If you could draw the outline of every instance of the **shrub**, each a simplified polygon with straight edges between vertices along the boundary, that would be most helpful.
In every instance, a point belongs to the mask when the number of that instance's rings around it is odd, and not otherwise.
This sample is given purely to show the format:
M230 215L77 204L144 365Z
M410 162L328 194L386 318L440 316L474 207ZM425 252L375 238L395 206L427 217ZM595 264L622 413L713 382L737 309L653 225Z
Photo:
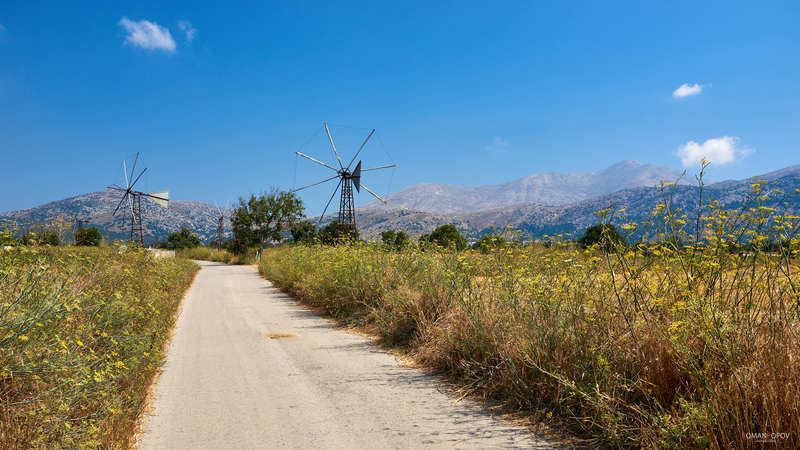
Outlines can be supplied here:
M618 245L622 244L624 240L615 226L610 224L600 224L588 227L584 234L578 241L579 245L584 248L596 245L600 245L605 249L609 250Z
M408 236L405 232L401 231L388 230L381 233L381 239L383 243L386 248L396 250L402 250L410 244L410 240Z
M180 231L171 233L168 237L166 243L166 248L171 249L184 249L197 247L201 245L201 240L186 227L182 227Z
M75 238L75 244L79 246L99 246L102 241L102 236L99 230L95 227L90 227L88 228L82 228L77 231Z
M41 231L38 235L35 240L37 244L42 245L58 246L61 245L61 240L59 236L56 232L47 230L48 231Z
M318 233L318 238L320 242L326 245L336 245L344 243L357 241L359 237L358 231L353 227L341 224L335 220L331 222Z
M422 235L420 238L420 244L433 244L446 249L453 249L460 251L467 248L467 241L454 225L442 225L437 228L429 235Z
M308 244L313 243L316 238L317 234L316 226L312 222L308 221L301 221L293 226L291 230L292 240L295 243L304 243Z

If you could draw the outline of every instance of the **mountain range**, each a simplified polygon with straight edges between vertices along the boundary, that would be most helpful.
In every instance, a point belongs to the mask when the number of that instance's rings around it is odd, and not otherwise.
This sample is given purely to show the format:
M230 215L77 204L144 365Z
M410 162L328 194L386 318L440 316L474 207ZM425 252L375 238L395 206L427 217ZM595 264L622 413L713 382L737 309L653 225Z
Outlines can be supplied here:
M598 172L565 174L557 173L534 174L502 184L487 186L458 186L428 183L415 185L386 196L387 205L371 203L357 210L357 219L361 236L366 239L376 239L387 229L402 230L414 236L430 232L441 224L454 224L471 239L510 226L529 238L536 238L546 234L577 233L598 222L595 212L609 207L626 208L626 220L637 221L645 220L654 206L661 202L662 192L655 186L662 181L678 183L667 188L672 193L674 203L688 211L696 207L699 190L692 177L681 177L681 171L631 161L624 161ZM45 223L61 216L69 221L75 218L89 220L89 226L97 226L110 239L128 238L130 224L120 216L112 217L111 213L120 198L112 191L100 191L60 200L29 209L0 214L0 226L16 226L24 228L36 223ZM225 216L225 236L230 238L230 210L201 202L172 200L167 210L143 199L145 242L162 241L172 232L185 226L191 229L205 242L215 240L220 212ZM704 185L704 197L717 199L731 207L739 206L751 191L752 179L723 181ZM800 164L758 176L790 194L800 187ZM800 211L799 195L794 195L785 206L795 212ZM326 217L322 224L336 218L333 214Z
M460 186L432 183L417 184L384 196L385 205L376 200L365 205L362 209L398 209L425 212L437 214L466 213L498 208L527 203L549 206L565 205L629 188L655 185L662 181L676 181L683 184L690 183L687 179L681 177L681 171L649 164L641 164L635 161L622 161L601 171L585 173L535 173L503 184L480 186Z
M629 180L640 180L646 184L597 195L578 201L558 205L526 202L494 208L483 209L458 206L469 211L448 214L397 207L397 203L379 209L372 205L359 211L358 218L361 237L368 239L378 239L381 231L389 229L403 230L414 236L430 232L438 226L444 224L453 224L469 238L477 238L483 235L509 226L530 238L537 238L547 234L570 233L574 235L599 222L596 213L611 206L617 209L625 208L624 221L646 221L653 207L663 201L663 194L651 177L628 172L619 172L611 169L626 167L634 172L637 167L646 167L646 174L652 174L655 167L626 161L598 173L617 173ZM754 179L767 180L770 185L787 193L794 193L800 186L800 165L794 165L780 170L743 180L730 180L706 184L703 188L704 202L714 198L732 209L740 206L752 192L751 184ZM672 203L686 211L696 210L700 192L695 180L684 177L677 181L680 172L659 168L661 172L672 176L663 180L677 184L665 187L665 192L672 195ZM795 214L800 213L800 195L790 195L782 205L772 199L764 205L784 209ZM419 190L423 184L403 190L408 191ZM624 220L621 216L611 222L619 224ZM469 203L469 198L459 200ZM593 174L584 174L587 179Z

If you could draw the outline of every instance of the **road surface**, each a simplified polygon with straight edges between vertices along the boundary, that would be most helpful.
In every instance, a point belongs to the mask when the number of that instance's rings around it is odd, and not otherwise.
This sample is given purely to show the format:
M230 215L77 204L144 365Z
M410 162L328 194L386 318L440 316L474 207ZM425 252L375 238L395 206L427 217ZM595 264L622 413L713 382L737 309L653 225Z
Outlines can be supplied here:
M369 339L331 327L328 321L309 312L258 275L252 267L202 262L202 268L183 302L183 307L139 442L140 449L216 448L378 449L389 448L471 448L546 447L548 443L527 431L496 419L469 400L459 401L441 392L437 377L401 365L395 357L369 344Z

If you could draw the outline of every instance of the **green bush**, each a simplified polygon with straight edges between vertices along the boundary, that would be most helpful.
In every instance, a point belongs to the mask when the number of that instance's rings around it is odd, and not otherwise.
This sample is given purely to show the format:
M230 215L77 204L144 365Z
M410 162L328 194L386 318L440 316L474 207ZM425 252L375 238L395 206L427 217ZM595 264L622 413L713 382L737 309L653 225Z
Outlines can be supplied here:
M291 230L292 240L295 243L312 243L316 237L317 233L316 226L312 222L308 221L301 221L294 225Z
M381 239L383 243L388 249L397 250L402 250L410 244L410 240L408 236L405 232L401 231L388 230L381 233Z
M341 224L335 220L330 223L318 233L318 241L326 245L336 245L341 243L357 241L359 237L358 231L353 227Z
M167 239L167 249L184 249L197 247L201 245L201 240L186 227L183 227L180 231L171 233Z
M463 235L458 230L455 225L442 225L435 229L431 234L420 236L420 244L433 244L443 248L454 249L460 251L467 248L467 242Z
M583 237L578 240L579 245L583 248L589 247L593 245L601 244L603 248L610 249L624 242L624 240L615 226L610 224L599 224L589 227L586 231Z
M102 236L99 230L95 227L88 228L83 228L79 230L76 234L75 239L75 244L79 246L99 246L102 241Z

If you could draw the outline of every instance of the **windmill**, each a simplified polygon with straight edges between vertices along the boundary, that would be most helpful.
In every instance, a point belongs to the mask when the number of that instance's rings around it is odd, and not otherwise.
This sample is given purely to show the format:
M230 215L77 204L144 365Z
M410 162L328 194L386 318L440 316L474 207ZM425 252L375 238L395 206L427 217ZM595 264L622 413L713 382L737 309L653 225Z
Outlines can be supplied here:
M323 123L331 147L338 163L338 169L314 158L298 151L297 155L303 157L334 171L337 175L293 190L295 192L315 186L338 178L338 183L323 211L319 219L320 224L337 191L340 191L340 203L338 221L340 226L357 230L353 196L353 187L358 193L363 188L381 202L386 203L383 199L366 186L361 183L361 176L364 172L396 167L394 164L362 169L362 161L359 160L355 168L351 170L353 164L376 130L371 130L347 166L343 165L342 160L335 146L334 141L327 124Z
M123 221L125 220L125 216L128 210L131 215L131 221L130 242L137 242L143 246L143 222L141 202L142 197L148 198L154 200L160 206L166 209L169 203L169 191L164 191L149 193L133 190L135 185L147 170L145 167L134 179L135 170L139 156L138 151L129 176L128 175L125 161L123 161L123 173L125 181L125 187L114 185L107 188L122 192L122 196L111 216L115 216L122 206ZM127 208L122 205L127 202Z
M77 226L74 238L77 245L78 239L78 237L83 228L84 223L89 225L90 221L85 219L81 219L76 216L74 218L74 222L75 222Z
M224 213L221 207L217 206L218 213L219 213L217 233L217 250L221 250L222 246L224 229Z

